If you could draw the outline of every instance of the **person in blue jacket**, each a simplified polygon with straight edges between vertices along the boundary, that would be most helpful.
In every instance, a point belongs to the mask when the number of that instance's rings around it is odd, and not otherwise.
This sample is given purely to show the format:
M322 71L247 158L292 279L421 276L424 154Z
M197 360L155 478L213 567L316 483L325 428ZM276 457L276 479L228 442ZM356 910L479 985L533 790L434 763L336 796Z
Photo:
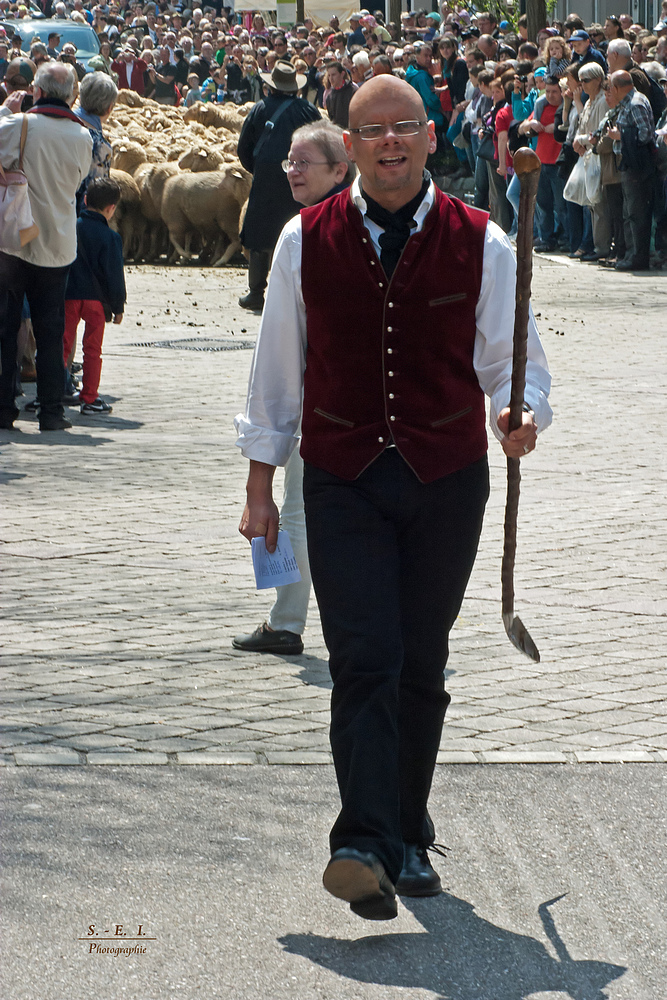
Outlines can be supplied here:
M112 410L112 406L98 396L102 360L101 351L106 321L112 318L115 325L122 322L126 295L121 237L108 226L120 199L120 186L111 178L96 178L89 183L86 194L86 205L77 222L77 255L69 273L65 299L64 361L67 365L74 346L78 322L83 319L85 323L83 339L83 371L82 386L79 396L80 412L84 414L109 414Z

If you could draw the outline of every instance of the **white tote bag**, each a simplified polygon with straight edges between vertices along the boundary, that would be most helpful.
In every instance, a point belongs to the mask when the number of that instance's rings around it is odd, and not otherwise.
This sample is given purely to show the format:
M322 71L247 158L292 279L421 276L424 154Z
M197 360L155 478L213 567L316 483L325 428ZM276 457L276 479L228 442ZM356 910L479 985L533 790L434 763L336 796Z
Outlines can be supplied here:
M566 200L583 206L589 204L586 189L584 162L584 158L580 156L575 164L565 185L563 196Z
M23 156L27 132L27 117L23 114L18 170L5 171L0 163L0 249L11 251L20 250L39 234L39 228L34 222L28 192L28 182L23 169Z
M592 205L598 204L602 198L601 169L600 157L594 154L592 150L588 150L583 157L585 174L585 186L588 202Z

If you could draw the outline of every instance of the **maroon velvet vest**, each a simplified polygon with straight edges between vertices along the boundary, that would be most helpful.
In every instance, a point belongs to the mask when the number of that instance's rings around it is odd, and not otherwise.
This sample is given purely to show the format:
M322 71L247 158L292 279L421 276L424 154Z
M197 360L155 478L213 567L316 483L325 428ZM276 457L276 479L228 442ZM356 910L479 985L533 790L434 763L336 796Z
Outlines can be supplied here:
M410 237L389 283L348 190L316 206L302 210L302 286L307 318L307 350L304 392L301 453L305 461L347 480L356 479L392 441L421 482L427 483L479 460L487 451L484 398L474 370L475 311L481 285L484 241L488 215L436 190L436 201L426 217L422 231Z

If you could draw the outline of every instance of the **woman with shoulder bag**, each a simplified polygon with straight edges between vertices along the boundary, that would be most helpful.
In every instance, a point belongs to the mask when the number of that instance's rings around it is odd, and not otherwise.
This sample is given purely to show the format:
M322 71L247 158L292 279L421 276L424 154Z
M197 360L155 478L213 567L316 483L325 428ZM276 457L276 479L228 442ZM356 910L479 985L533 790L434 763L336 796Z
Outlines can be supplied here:
M600 158L594 155L592 143L592 135L598 128L608 110L603 87L605 79L605 72L598 63L590 62L580 67L579 76L583 91L588 99L579 118L573 145L574 151L584 159L584 169L587 195L592 204L594 249L592 253L584 254L581 259L585 261L594 261L608 257L611 244L611 225L608 206L603 194L600 172L601 165Z
M567 68L565 80L560 81L563 92L563 103L560 109L556 112L554 138L562 143L562 149L557 161L560 176L567 182L576 167L581 173L581 195L575 201L568 198L568 185L563 189L567 214L568 239L570 250L568 256L576 260L594 253L591 210L586 197L583 173L583 165L578 165L579 157L573 146L580 115L583 111L582 90L577 66L572 65Z

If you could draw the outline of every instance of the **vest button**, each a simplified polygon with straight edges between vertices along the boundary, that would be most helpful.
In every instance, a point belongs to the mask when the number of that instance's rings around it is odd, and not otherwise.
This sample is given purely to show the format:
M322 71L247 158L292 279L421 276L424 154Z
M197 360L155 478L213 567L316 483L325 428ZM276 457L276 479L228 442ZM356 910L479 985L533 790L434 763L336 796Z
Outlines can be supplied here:
M387 326L387 332L391 333L392 331L393 333L393 327L391 326Z
M388 396L390 399L394 399L394 393L389 393Z
M362 238L362 241L365 245L368 241L367 238Z
M375 261L371 260L370 262L371 266L375 266Z
M379 437L378 440L379 443L384 443L384 439L383 437Z
M395 421L396 419L397 418L393 415L391 415L389 419L391 420L389 421Z
M387 352L388 354L392 354L393 353L393 349L389 348L388 347Z
M388 304L388 308L393 308L394 306L393 302L389 302Z
M394 373L393 371L390 371L387 373L389 377L393 377Z
M382 288L384 287L384 284L381 282L379 282L379 287Z

